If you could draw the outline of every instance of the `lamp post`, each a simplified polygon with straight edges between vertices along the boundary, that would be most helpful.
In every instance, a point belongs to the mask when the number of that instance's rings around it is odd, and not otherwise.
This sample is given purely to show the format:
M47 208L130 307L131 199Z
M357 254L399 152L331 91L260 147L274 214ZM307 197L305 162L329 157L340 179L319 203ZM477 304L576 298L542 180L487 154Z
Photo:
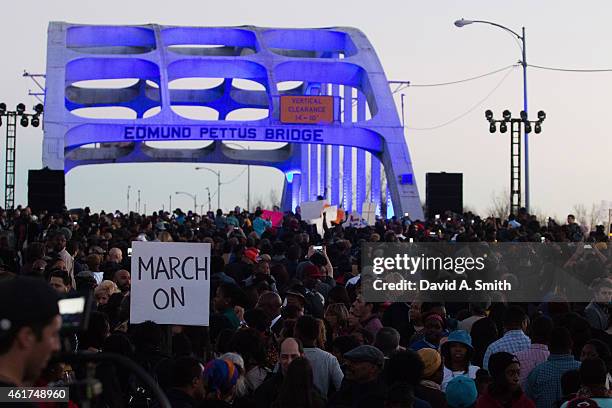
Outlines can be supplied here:
M250 164L247 164L247 211L250 211L250 178L251 180ZM224 144L229 145L237 146L242 149L245 150L250 150L250 146L245 147L237 143L231 142L224 142Z
M176 196L177 195L181 194L186 195L192 198L194 202L194 214L198 213L197 212L197 196L187 192L175 192Z
M220 171L216 171L211 169L207 167L196 167L195 170L206 170L210 172L211 172L217 176L217 202L218 200L217 208L219 209L221 208L220 201L220 197L221 179L221 175Z
M34 108L35 113L25 113L26 106L22 103L16 104L16 111L7 111L7 107L5 103L0 103L0 127L2 124L2 118L6 117L6 133L5 156L5 209L14 209L15 193L16 154L17 117L20 117L19 122L22 127L26 127L30 124L36 128L40 126L40 117L43 113L44 108L43 104L37 104Z
M523 110L527 115L528 111L527 86L527 68L526 45L525 27L522 27L522 35L509 28L497 23L483 20L467 20L463 18L454 22L455 26L460 28L466 25L477 23L488 24L502 29L510 33L521 41L521 49L522 55L520 63L521 63L523 71ZM529 213L530 203L530 193L529 170L529 157L528 138L529 132L525 131L524 136L524 146L525 178L525 208Z
M208 210L210 213L211 209L211 199L210 188L208 187L206 187L207 194L208 200Z
M131 185L128 185L127 190L127 213L129 216L130 210L130 195Z

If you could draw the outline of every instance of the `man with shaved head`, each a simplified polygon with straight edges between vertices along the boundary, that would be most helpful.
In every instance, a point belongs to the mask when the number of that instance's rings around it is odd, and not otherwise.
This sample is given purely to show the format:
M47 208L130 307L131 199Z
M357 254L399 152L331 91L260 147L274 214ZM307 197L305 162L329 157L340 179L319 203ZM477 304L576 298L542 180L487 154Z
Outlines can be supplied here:
M123 255L121 249L114 247L109 250L107 260L101 268L104 273L104 280L113 280L115 272L123 268L121 264L123 259Z
M295 338L289 337L280 344L279 359L279 365L280 369L276 372L268 379L261 384L256 390L254 395L257 408L269 408L277 398L285 375L291 362L300 357L304 357L304 351L301 341Z

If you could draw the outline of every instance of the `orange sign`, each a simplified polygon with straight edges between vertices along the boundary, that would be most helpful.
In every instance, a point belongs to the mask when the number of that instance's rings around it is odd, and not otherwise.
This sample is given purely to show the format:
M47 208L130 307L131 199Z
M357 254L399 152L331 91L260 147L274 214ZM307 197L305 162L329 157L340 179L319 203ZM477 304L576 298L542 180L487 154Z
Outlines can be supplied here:
M280 119L281 123L296 124L311 124L332 123L334 119L334 101L332 96L281 96L280 103L281 114Z

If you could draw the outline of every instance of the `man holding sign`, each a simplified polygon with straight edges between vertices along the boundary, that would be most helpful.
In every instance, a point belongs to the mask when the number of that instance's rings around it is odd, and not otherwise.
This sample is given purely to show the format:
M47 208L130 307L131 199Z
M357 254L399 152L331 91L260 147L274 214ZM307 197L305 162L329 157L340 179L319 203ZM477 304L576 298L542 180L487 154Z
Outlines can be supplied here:
M211 248L210 244L200 243L139 242L133 242L133 252L131 262L132 275L130 323L134 324L150 320L158 324L166 324L207 326L209 322L210 288L210 258Z

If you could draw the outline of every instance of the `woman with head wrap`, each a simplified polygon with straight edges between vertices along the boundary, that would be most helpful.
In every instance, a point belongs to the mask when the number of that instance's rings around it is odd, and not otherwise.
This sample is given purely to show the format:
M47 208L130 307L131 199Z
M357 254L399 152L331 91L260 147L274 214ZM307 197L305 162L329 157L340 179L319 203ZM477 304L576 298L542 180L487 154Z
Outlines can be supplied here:
M220 359L214 359L207 364L203 374L206 393L206 407L219 407L230 408L236 393L236 386L239 376L239 370L232 361Z
M520 383L520 365L518 359L512 354L505 352L500 352L492 355L490 358L488 367L493 380L484 394L479 397L476 404L476 408L535 408L534 402L525 396L521 388Z

